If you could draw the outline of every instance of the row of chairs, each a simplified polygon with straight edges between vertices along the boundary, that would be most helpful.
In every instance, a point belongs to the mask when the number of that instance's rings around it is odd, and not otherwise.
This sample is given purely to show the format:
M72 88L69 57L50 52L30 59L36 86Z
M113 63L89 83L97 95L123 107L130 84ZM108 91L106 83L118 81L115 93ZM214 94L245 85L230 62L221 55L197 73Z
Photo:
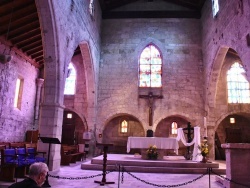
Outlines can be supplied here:
M46 160L44 157L45 152L42 152L43 156L38 156L38 152L37 152L35 147L29 147L7 148L3 146L1 146L1 161L0 176L0 180L7 181L15 181L14 177L18 178L22 178L25 177L28 170L28 168L32 163L37 162L45 162Z

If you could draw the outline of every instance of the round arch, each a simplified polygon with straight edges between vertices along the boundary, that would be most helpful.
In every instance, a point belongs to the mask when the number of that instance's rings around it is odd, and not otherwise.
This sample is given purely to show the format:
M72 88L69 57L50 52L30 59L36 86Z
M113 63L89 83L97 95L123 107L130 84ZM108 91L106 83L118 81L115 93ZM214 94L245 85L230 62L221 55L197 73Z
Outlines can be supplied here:
M117 117L124 116L130 116L134 118L141 124L145 131L145 127L143 127L143 125L141 121L140 121L138 117L135 116L128 113L117 113L115 114L114 114L107 118L102 127L103 127L103 131L104 130L108 123L113 119Z
M126 149L128 137L132 136L139 137L145 137L145 132L144 128L137 118L134 116L129 114L123 113L120 114L116 114L110 118L105 122L105 126L102 132L102 141L105 143L111 143L113 144L112 151L110 152L121 153L127 153L127 147ZM127 128L127 132L122 132L121 129L121 121L126 120L128 124Z
M153 130L156 130L157 127L161 121L167 118L172 117L178 117L182 119L184 119L188 122L191 122L196 124L198 123L189 117L187 117L187 114L183 113L171 112L173 113L168 114L168 116L164 116L164 114L162 114L162 116L158 118L155 122L153 126Z

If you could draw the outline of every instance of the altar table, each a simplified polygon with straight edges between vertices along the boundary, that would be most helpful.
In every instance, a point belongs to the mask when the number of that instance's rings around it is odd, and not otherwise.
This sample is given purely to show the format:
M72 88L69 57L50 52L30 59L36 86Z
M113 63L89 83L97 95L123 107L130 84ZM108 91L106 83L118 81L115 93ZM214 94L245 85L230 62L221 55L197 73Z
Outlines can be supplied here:
M154 145L156 145L157 149L171 149L175 150L176 154L178 154L179 145L177 139L175 138L156 137L128 137L127 146L127 153L129 153L131 148L135 148L144 149L149 148L149 146Z

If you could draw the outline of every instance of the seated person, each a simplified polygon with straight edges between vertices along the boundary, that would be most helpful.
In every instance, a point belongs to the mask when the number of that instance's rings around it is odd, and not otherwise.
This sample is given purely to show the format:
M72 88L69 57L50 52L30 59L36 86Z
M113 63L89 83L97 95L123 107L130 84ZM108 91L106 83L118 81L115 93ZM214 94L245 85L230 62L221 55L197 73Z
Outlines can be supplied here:
M45 182L47 173L48 173L48 168L46 164L42 162L36 162L31 165L29 169L29 177L20 182L15 183L8 187L11 188L40 188L43 184Z

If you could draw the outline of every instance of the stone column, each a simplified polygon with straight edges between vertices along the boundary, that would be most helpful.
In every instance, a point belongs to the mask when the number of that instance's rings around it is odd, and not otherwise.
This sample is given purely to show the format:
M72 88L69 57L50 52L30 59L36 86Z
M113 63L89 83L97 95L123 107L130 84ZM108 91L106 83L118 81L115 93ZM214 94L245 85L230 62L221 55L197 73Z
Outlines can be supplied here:
M38 129L39 123L39 115L40 107L41 95L41 91L44 81L45 80L41 78L37 78L36 81L37 88L36 95L35 109L34 118L34 129Z
M62 130L62 126L63 116L64 106L54 103L50 104L42 104L41 107L40 122L40 137L44 137L57 138L61 141ZM49 167L50 170L56 170L60 168L60 164L61 158L60 151L61 145L59 144L51 144L50 156ZM50 144L46 143L39 142L39 150L48 152L48 149L49 145Z
M229 143L228 144L224 144L220 145L225 149L226 157L226 178L227 178L239 184L236 184L225 180L223 185L227 188L241 188L250 187L250 161L249 163L250 155L250 144L248 143ZM242 184L247 186L244 186L238 185Z
M208 138L209 152L209 159L215 160L213 159L215 159L214 144L214 134L215 136L214 126L207 126L207 132L208 136L207 140Z

